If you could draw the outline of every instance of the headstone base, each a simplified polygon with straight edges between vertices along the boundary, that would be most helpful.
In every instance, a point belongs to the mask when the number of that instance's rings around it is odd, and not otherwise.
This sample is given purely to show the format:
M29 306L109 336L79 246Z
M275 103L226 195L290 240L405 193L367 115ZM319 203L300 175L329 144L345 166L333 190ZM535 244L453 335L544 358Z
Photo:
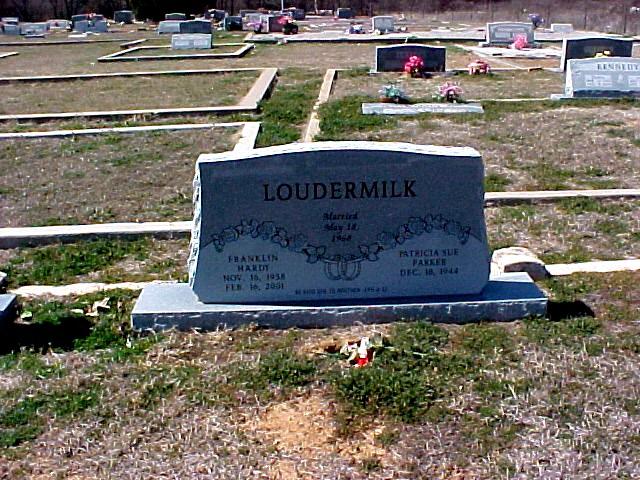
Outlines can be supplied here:
M549 99L554 101L563 100L586 100L590 99L594 100L618 100L622 99L633 100L640 100L640 95L630 92L610 92L599 91L589 92L583 91L578 94L573 96L562 94L551 94Z
M437 322L460 324L485 320L494 321L510 321L530 316L540 316L546 314L547 298L526 273L507 273L491 278L483 292L477 295L430 297L402 299L388 299L376 302L364 301L332 302L298 305L258 305L204 304L199 301L188 284L152 284L143 289L131 315L133 329L141 330L151 329L158 331L173 328L184 331L193 329L212 330L225 326L232 327L251 323L278 328L300 327L305 328L318 328L359 323L383 323L406 319L426 319Z
M0 294L0 326L8 322L15 320L17 313L17 298L15 294Z

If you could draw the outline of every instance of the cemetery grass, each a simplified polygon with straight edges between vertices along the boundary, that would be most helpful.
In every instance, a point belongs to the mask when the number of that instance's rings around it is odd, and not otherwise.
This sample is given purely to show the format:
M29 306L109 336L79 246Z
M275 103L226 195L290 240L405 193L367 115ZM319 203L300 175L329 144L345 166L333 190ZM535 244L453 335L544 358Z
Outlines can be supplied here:
M410 143L455 146L470 146L482 153L488 181L488 191L548 190L614 188L636 188L640 180L636 166L639 146L638 126L640 122L640 110L633 101L610 101L590 100L568 103L548 101L515 103L483 102L485 114L435 115L424 115L409 117L362 115L360 105L364 102L378 101L373 97L351 95L331 101L320 108L321 132L317 140L344 140L405 141Z
M463 477L477 479L570 475L574 478L592 478L596 475L636 477L639 472L638 345L639 273L574 275L544 282L552 297L551 320L533 318L514 323L449 326L419 322L313 330L264 330L253 327L202 334L167 332L161 335L133 335L127 320L137 293L118 291L63 300L26 302L22 320L3 339L0 367L0 451L3 473L17 479L41 474L117 476L176 474L189 477L204 472L217 478L236 478L258 473L265 476L347 478L387 478L394 475L415 478ZM343 342L378 332L387 340L370 367L353 370L337 352ZM18 342L27 349L11 353L12 342Z
M158 108L235 105L248 92L260 72L237 72L233 73L201 75L181 75L102 78L43 83L35 82L0 84L0 91L4 100L0 109L0 114L51 113L56 112L126 110ZM132 92L145 92L134 96Z
M0 185L0 215L3 227L138 221L190 220L191 216L192 183L194 172L194 163L199 154L231 150L236 142L240 130L228 128L215 128L210 130L168 131L128 134L109 134L59 138L7 140L0 142L0 170L4 172Z

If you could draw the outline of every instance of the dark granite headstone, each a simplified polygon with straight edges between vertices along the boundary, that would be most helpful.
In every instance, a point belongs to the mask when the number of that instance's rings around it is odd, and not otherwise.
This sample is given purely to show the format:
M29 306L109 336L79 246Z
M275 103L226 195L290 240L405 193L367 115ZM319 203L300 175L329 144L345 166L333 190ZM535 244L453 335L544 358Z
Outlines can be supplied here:
M3 326L12 321L16 319L18 310L17 309L17 298L15 294L0 294L0 326Z
M121 10L119 11L115 11L114 14L114 21L117 23L132 24L134 19L133 12L129 10Z
M356 17L351 9L352 8L338 8L336 14L337 17L341 19L350 19Z
M257 13L261 13L260 12L256 10L246 9L242 9L239 11L239 15L243 18L248 14L254 13L253 14Z
M581 38L563 39L563 45L561 61L561 69L565 70L569 59L581 59L594 57L599 53L610 52L609 56L616 57L631 57L633 48L633 39L626 39L606 37L583 37Z
M242 31L243 27L242 17L238 16L226 16L223 23L225 31Z
M566 73L565 96L573 98L593 98L604 97L609 98L632 97L640 98L640 58L618 57L600 57L602 58L574 59L568 61Z
M211 34L212 30L212 26L210 21L206 20L192 20L180 22L180 33L198 33Z
M419 44L400 44L388 46L376 46L376 57L375 72L396 71L404 71L404 65L411 56L418 56L422 58L427 72L443 72L446 68L446 47L431 46Z

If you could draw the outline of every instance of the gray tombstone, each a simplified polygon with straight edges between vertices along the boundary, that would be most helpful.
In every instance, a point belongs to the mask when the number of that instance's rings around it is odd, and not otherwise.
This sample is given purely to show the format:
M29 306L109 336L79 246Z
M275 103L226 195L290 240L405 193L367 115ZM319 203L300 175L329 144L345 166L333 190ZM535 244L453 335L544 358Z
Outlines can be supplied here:
M3 26L3 33L7 35L19 35L20 33L20 29L19 25L16 25L8 24Z
M329 142L310 145L293 145L254 150L250 152L200 156L196 167L195 190L195 219L189 263L190 285L203 303L245 303L319 301L337 299L405 297L446 294L476 294L485 287L489 272L489 257L483 212L483 166L481 156L473 149L362 142Z
M160 21L158 25L157 30L158 34L167 34L180 33L181 29L180 28L181 21L168 21Z
M348 325L357 322L372 323L414 318L461 323L486 319L507 320L545 313L547 300L526 274L517 273L489 279L490 260L484 216L483 164L480 155L472 148L424 146L399 143L352 142L317 142L201 156L197 163L194 184L194 219L189 260L189 284L150 285L143 290L131 314L134 329L199 328L208 329L251 322L278 327Z
M184 49L212 49L212 34L176 34L171 36L171 48L179 50Z
M573 24L569 23L553 23L550 25L550 29L552 33L571 33L574 31Z
M223 21L223 26L224 30L229 31L239 31L243 30L243 24L242 17L238 16L226 16Z
M48 20L47 23L49 25L49 29L54 30L67 30L71 28L71 23L69 20L59 19L51 19L53 20Z
M90 26L89 31L96 33L104 33L108 32L108 25L106 21L102 20L95 20L91 22Z
M186 14L182 13L167 13L169 14L165 14L165 20L172 20L177 21L186 20L187 18Z
M375 72L398 71L404 71L404 65L411 56L418 56L423 59L426 72L443 72L446 68L446 47L432 46L417 44L398 44L389 46L376 46L376 53Z
M114 21L117 23L132 24L134 20L134 16L132 11L128 10L122 10L118 11L114 11Z
M256 25L261 25L262 21L262 14L250 12L246 14L243 18L243 30L256 30Z
M19 18L17 17L2 17L1 19L0 17L0 22L1 22L6 25L8 24L13 25L18 25L19 23Z
M620 57L632 57L634 39L628 39L605 37L579 37L581 38L563 39L563 44L561 62L561 70L565 70L569 60L574 59L594 58L599 53L609 52L609 56Z
M382 33L395 32L395 20L393 16L375 16L371 18L372 26L372 31L379 31Z
M208 20L191 20L187 21L180 22L180 33L192 33L211 34L212 30L212 23Z
M20 35L37 36L44 36L49 29L49 24L45 22L38 23L24 23L20 24Z
M274 33L283 31L284 25L286 18L284 15L275 15L270 14L266 15L261 15L262 33Z
M90 30L91 22L87 20L77 20L73 22L74 27L73 28L74 31L80 33L85 33L89 31Z
M351 8L338 8L336 14L337 17L341 19L348 19L355 18L355 16Z
M608 98L631 97L640 98L640 58L618 57L601 57L586 59L573 59L568 61L566 73L565 96L573 98L591 98L604 97Z
M533 44L535 40L534 37L534 29L532 23L516 22L495 22L486 24L486 42L490 45L507 45L513 43L517 35L526 35L528 44Z

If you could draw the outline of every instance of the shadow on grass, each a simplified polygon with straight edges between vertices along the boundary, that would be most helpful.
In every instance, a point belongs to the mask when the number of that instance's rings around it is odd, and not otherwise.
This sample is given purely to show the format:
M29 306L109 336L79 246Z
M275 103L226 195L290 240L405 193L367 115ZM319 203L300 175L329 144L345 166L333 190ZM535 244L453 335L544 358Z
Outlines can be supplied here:
M547 316L551 321L560 321L572 318L587 317L595 318L595 313L588 305L583 302L578 300L572 301L548 301Z
M89 319L78 317L60 318L59 323L35 323L31 324L21 323L13 323L0 328L0 355L17 352L24 348L44 352L50 349L73 350L76 340L85 338L90 335L93 324Z

